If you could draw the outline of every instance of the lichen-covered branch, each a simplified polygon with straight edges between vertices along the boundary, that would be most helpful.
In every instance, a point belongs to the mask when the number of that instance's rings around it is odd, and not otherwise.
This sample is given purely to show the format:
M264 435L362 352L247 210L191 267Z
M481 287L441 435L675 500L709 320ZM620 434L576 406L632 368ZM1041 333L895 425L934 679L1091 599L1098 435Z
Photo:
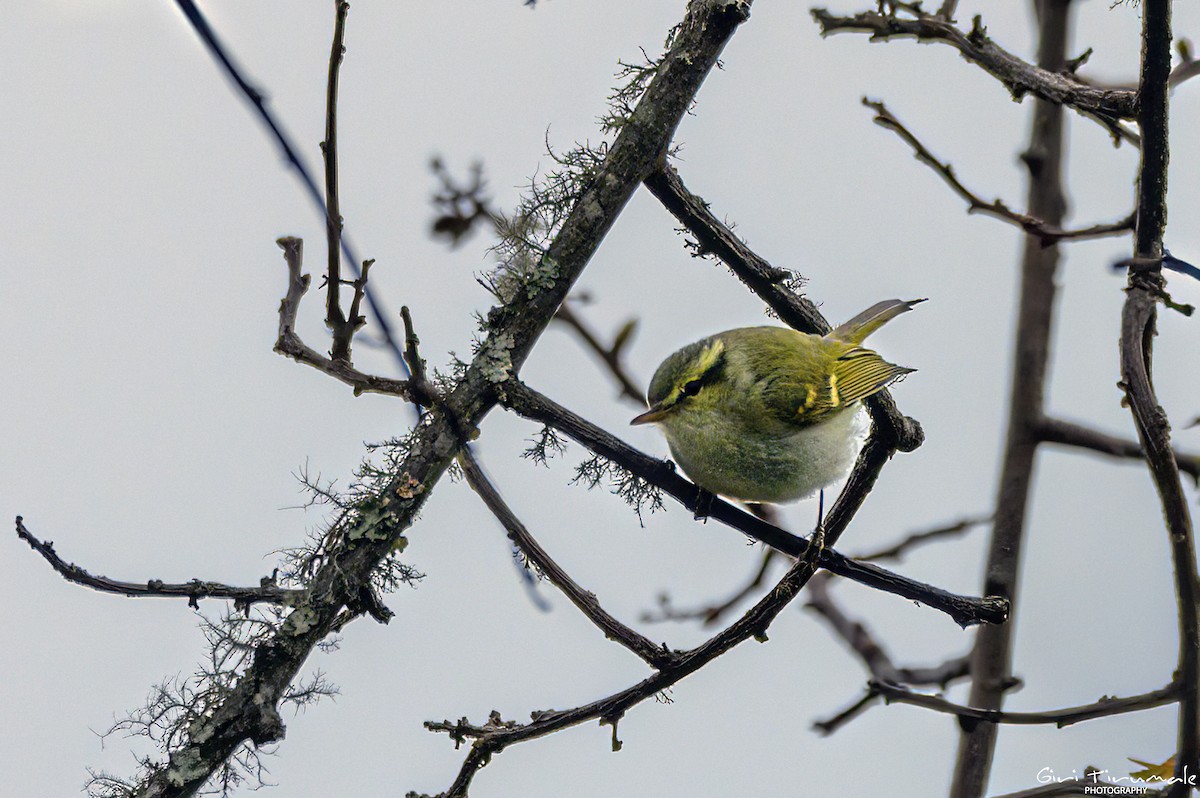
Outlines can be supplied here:
M541 280L490 311L480 351L437 408L428 412L396 463L395 472L347 518L338 540L313 575L308 590L271 636L257 648L250 664L203 722L193 725L187 739L135 789L138 796L185 796L193 794L246 739L258 744L279 740L285 731L276 706L311 652L337 624L343 623L342 608L355 606L355 597L370 586L373 572L403 543L403 535L462 444L454 430L474 428L498 400L497 388L514 375L638 185L664 156L676 128L731 35L748 16L748 0L693 0L645 93L559 226L542 258Z

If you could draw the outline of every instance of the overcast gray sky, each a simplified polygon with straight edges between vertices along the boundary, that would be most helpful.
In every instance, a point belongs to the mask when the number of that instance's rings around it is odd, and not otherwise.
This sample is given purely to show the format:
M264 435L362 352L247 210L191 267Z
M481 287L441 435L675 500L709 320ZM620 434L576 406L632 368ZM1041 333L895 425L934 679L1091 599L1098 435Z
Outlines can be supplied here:
M369 442L404 433L411 414L399 401L364 395L271 353L286 273L275 238L295 234L308 242L309 270L320 272L323 227L280 157L169 2L13 2L0 38L5 75L0 241L7 267L0 332L9 350L0 463L0 516L18 515L69 560L118 579L255 583L322 518L304 510L294 473L304 466L344 485ZM839 548L868 550L913 530L990 510L1007 394L1019 236L998 221L974 216L858 103L864 94L881 99L982 195L1023 205L1022 149L1031 108L946 47L820 37L804 3L759 0L679 131L681 176L765 258L808 276L808 294L837 322L888 296L931 298L871 340L888 358L920 369L895 390L901 408L924 423L926 445L893 461ZM468 354L475 312L491 303L474 278L490 266L483 235L452 251L429 238L432 155L461 173L481 159L497 206L511 208L530 176L551 166L543 147L595 141L618 61L657 53L683 2L544 0L532 11L516 1L360 3L351 10L341 94L342 206L350 236L375 265L371 280L392 311L411 306L430 363ZM446 737L423 731L421 721L574 706L631 685L646 671L546 586L551 613L535 610L514 571L504 534L465 485L442 481L405 552L428 579L387 599L397 616L387 628L362 620L346 630L340 651L311 659L343 692L294 719L269 768L282 796L434 794L448 787L462 758ZM808 728L860 696L866 674L800 601L774 624L768 645L746 644L620 721L621 753L609 752L609 729L590 724L505 751L474 781L473 796L802 795L836 787L851 795L929 796L945 789L958 736L953 720L906 706L876 707L828 740ZM1175 614L1165 533L1146 469L1048 449L1040 455L1016 644L1016 671L1027 683L1008 705L1029 711L1162 687L1174 667ZM180 601L115 599L66 584L11 535L0 559L0 600L8 610L0 662L0 782L9 796L75 795L91 766L129 775L138 742L94 736L167 677L190 675L205 651L195 615ZM684 605L724 596L754 569L759 554L738 533L672 506L639 524L617 497L568 485L578 447L544 470L516 457L535 427L497 411L486 420L478 451L508 499L544 546L613 612L631 623L665 590ZM608 333L630 316L642 320L628 360L643 381L668 352L711 331L763 322L762 305L720 267L689 258L667 212L639 191L578 284L595 298L585 316ZM1132 436L1115 382L1122 281L1107 264L1130 253L1124 238L1067 247L1048 406L1053 412ZM316 164L321 137L331 3L205 2L213 24ZM1068 727L1004 729L993 772L994 793L1030 787L1043 766L1065 775L1088 764L1128 773L1126 758L1165 759L1175 745L1173 708ZM625 426L634 411L565 331L552 327L522 373L529 383L642 448L666 455L655 430ZM1136 156L1087 120L1069 114L1071 219L1083 225L1129 212ZM936 662L966 650L972 637L941 614L847 584L836 594L874 629L902 664ZM1183 259L1200 259L1197 86L1184 85L1174 98L1169 245ZM1200 412L1195 320L1163 314L1154 377L1181 446L1200 449L1200 429L1178 429ZM1085 74L1100 81L1133 80L1141 19L1136 8L1079 2L1073 52L1096 48ZM955 591L979 593L983 534L916 553L897 569ZM961 20L981 12L995 40L1029 58L1033 25L1025 2L962 2ZM649 627L650 636L684 648L707 635L688 625ZM316 294L302 310L302 334L318 350L326 347ZM1200 33L1200 7L1177 3L1176 32ZM394 375L388 358L359 346L360 366ZM1171 279L1175 298L1200 304L1200 285ZM785 511L793 528L812 524L813 501Z

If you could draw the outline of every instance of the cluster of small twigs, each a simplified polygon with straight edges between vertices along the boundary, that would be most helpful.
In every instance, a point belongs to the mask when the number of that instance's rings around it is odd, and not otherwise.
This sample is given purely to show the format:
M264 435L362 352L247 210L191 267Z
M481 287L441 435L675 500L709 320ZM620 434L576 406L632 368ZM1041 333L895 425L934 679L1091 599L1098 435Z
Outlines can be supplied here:
M824 33L866 31L876 38L910 37L949 44L1006 85L1016 98L1031 93L1055 108L1072 107L1118 132L1136 118L1143 157L1137 213L1118 222L1070 230L1033 204L1026 214L977 196L880 102L863 102L974 210L1017 225L1044 250L1067 240L1138 231L1122 336L1122 375L1141 442L1126 441L1043 415L1035 402L1026 445L1054 442L1149 462L1167 515L1180 599L1180 660L1177 676L1165 687L1134 697L1035 713L1013 713L975 699L966 707L911 689L970 677L979 683L981 651L991 652L1004 673L995 700L1011 682L1007 652L1010 585L989 581L984 598L959 596L837 552L834 547L893 455L921 445L921 425L901 413L885 391L868 401L873 429L850 477L814 540L792 535L769 520L704 494L667 464L631 447L520 381L519 371L541 331L556 318L574 330L613 374L624 396L637 401L642 393L620 360L634 327L626 325L607 346L566 303L567 295L631 193L644 183L694 238L694 250L718 257L789 326L821 334L830 328L811 301L795 292L795 276L766 262L734 235L666 162L676 127L730 37L748 17L750 0L692 0L664 55L630 71L630 85L615 95L612 144L562 156L563 171L519 213L502 218L483 200L481 171L462 188L440 166L443 233L456 244L477 220L488 219L503 236L505 259L490 283L500 301L484 320L476 356L448 379L428 378L411 313L403 308L404 346L384 330L408 377L400 381L360 372L352 363L352 338L363 325L362 302L379 311L368 284L369 260L349 280L342 278L343 226L338 209L336 104L348 5L338 1L328 77L323 208L327 222L326 313L332 344L329 357L304 343L295 331L300 303L309 286L298 238L280 239L289 273L275 350L363 391L393 395L415 406L420 421L342 510L304 569L302 583L284 589L268 578L257 588L238 588L212 582L134 583L106 579L64 561L17 520L17 532L64 578L101 591L126 595L227 599L241 612L260 602L276 611L259 619L234 666L221 665L219 686L200 707L176 707L181 719L160 734L165 760L145 763L137 784L99 775L92 788L103 795L184 796L229 777L230 762L254 773L258 749L284 737L279 705L312 700L331 691L320 676L306 684L296 678L309 653L362 614L384 623L392 616L380 597L406 544L404 534L443 473L455 463L528 564L563 593L600 632L641 659L651 673L633 685L572 709L537 713L525 724L493 716L483 723L440 721L425 726L470 746L452 784L437 797L465 796L479 770L507 747L591 720L610 725L615 749L619 719L627 712L748 639L764 640L772 622L807 586L810 606L847 642L871 674L863 699L817 727L831 733L880 698L954 714L974 731L1005 723L1068 723L1179 702L1181 767L1196 770L1199 641L1194 543L1178 471L1200 477L1200 458L1175 454L1148 375L1156 300L1162 295L1161 240L1165 216L1166 100L1170 66L1168 0L1146 0L1146 57L1139 89L1098 88L1075 78L1074 70L1028 64L992 42L978 17L968 32L953 24L955 1L946 0L935 15L896 0L849 18L813 11ZM700 645L682 652L657 643L610 614L545 551L503 497L468 445L484 416L498 405L588 447L637 501L668 496L763 543L791 561L786 573L741 615ZM963 624L994 630L1001 650L980 641L973 655L926 667L898 667L867 629L838 608L828 587L834 575L920 602ZM961 795L982 795L991 754L986 740L977 752ZM982 522L971 520L911 537L875 557L895 556L919 543L963 531ZM766 560L749 588L703 615L716 622L766 581ZM262 100L239 75L237 82L265 114ZM340 287L353 289L348 308L341 302Z

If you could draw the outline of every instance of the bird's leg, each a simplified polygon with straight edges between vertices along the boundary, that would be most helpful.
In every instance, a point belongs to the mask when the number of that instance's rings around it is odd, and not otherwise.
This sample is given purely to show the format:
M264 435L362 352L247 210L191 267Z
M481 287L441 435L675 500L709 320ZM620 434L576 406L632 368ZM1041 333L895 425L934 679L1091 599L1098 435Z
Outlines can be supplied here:
M715 494L703 488L697 486L697 494L694 513L694 519L707 522L715 498Z
M824 548L825 538L824 515L824 492L822 488L818 495L818 515L816 525L809 539L807 548L804 554L805 561L815 566Z

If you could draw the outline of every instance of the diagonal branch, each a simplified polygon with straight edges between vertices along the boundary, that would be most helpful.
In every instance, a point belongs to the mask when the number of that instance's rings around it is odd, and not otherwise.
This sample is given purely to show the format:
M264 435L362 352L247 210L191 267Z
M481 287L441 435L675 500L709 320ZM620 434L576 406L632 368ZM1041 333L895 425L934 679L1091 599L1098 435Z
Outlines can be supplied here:
M940 160L879 101L863 98L862 104L875 112L874 123L894 132L911 147L917 160L933 169L968 206L968 213L984 213L1019 227L1028 234L1037 237L1044 244L1050 244L1066 239L1078 240L1126 234L1132 232L1134 221L1133 212L1116 222L1093 225L1085 228L1066 230L1056 225L1051 225L1033 216L1012 210L1000 199L987 202L969 189L960 181L951 165Z
M652 667L659 669L670 666L678 657L663 645L657 645L644 636L619 621L601 607L595 594L584 590L548 554L532 536L526 527L508 506L468 449L463 448L458 460L468 483L506 530L509 538L532 564L553 584L560 589L577 608L610 639L624 646Z
M16 530L18 537L24 540L48 562L52 569L68 581L103 592L132 597L154 597L187 598L189 607L198 608L200 599L213 598L234 600L236 609L247 609L254 603L288 604L301 592L277 587L273 578L264 578L259 587L240 587L196 579L183 583L167 583L154 579L141 583L126 582L91 573L75 564L66 562L56 552L52 542L39 540L25 527L22 516L16 516Z
M511 381L505 385L504 405L524 417L554 427L597 454L615 462L637 477L663 490L694 513L701 505L701 490L674 471L673 465L641 453L608 433L518 381ZM826 570L870 587L917 601L947 614L961 625L1003 622L1007 616L1008 603L995 597L975 598L961 596L898 575L872 564L851 560L828 547L820 552L819 564ZM803 557L809 550L808 542L715 497L707 507L708 517L734 527L754 539L793 557ZM865 451L867 474L849 484L826 518L826 536L834 541L847 525L886 457ZM842 500L849 493L850 501Z
M915 38L924 43L937 42L946 44L958 50L964 59L979 66L1006 86L1014 99L1019 101L1029 93L1049 102L1095 116L1111 127L1124 119L1134 119L1136 112L1136 94L1133 90L1099 88L1080 81L1065 69L1033 65L1002 48L989 38L980 18L976 16L970 31L963 31L951 22L928 13L910 9L910 17L869 11L850 16L836 16L823 9L813 9L811 13L823 36L845 32L870 33L872 41L884 41L896 38Z

